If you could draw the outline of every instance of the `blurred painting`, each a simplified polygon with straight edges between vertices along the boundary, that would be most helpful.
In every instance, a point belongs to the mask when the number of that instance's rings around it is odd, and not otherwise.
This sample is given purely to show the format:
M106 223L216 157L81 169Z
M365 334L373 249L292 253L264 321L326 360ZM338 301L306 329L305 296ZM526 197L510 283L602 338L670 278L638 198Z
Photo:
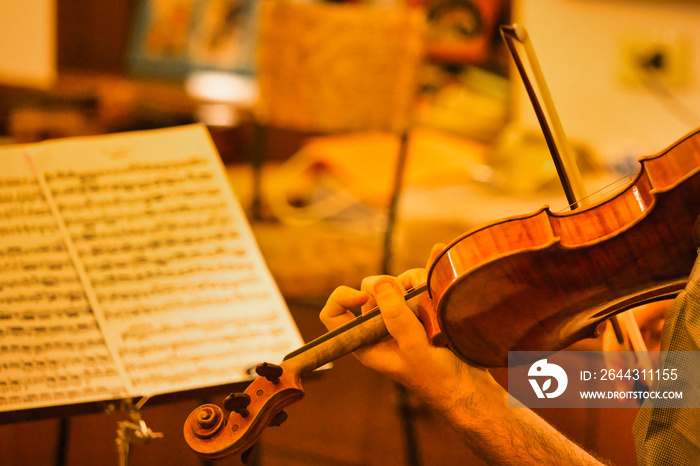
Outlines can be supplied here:
M129 69L133 75L171 79L183 79L193 72L205 70L228 71L249 75L254 73L254 58L257 12L257 0L140 0L134 22L129 53Z
M428 56L438 61L459 64L482 64L489 58L490 48L496 25L504 5L504 0L425 0L421 2L426 9L429 28L427 50Z

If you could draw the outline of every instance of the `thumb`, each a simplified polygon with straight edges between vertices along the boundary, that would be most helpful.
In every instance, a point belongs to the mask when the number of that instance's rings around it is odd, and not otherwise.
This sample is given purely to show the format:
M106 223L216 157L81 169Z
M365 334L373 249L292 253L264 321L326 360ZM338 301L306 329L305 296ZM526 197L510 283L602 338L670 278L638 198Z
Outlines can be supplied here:
M441 254L445 247L445 243L437 243L432 246L430 254L427 262L426 269L430 269L434 261L438 260L437 259Z
M415 347L427 344L427 336L425 330L419 320L406 304L402 290L395 278L391 277L383 277L374 284L374 297L379 307L387 329L391 335L397 342L400 348L405 351Z

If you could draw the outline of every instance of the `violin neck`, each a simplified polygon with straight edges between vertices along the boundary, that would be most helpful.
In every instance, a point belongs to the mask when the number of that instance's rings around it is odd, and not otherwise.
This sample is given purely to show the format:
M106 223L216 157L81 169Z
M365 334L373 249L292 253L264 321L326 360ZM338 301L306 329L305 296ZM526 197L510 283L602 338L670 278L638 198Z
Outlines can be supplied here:
M383 320L378 310L372 316L362 319L366 314L333 331L323 335L286 356L284 362L287 367L292 367L300 376L325 365L360 348L374 343L389 335Z
M300 376L325 365L360 348L370 345L389 335L378 307L319 337L285 356L285 366L292 367ZM425 284L411 289L405 293L404 298L408 300L426 291L429 286Z

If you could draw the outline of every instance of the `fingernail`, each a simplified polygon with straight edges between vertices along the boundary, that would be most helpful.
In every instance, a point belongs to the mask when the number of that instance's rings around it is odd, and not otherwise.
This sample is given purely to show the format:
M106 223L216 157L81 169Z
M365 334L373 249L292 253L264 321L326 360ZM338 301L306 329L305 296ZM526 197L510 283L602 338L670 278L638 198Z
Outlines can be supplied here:
M376 282L374 286L374 291L375 295L383 295L394 292L397 288L393 280L388 278L386 279L382 279Z

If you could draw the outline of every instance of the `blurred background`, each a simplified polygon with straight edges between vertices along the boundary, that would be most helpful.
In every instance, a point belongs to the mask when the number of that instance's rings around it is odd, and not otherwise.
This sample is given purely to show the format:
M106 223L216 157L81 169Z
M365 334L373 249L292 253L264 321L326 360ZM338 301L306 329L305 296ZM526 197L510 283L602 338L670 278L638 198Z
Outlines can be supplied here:
M374 0L341 2L272 0L26 0L0 3L0 144L22 144L51 139L201 123L208 127L269 266L306 341L324 332L316 315L332 290L342 284L358 287L364 276L424 266L433 242L449 242L470 228L549 205L553 211L566 210L568 204L527 94L497 26L516 22L526 27L589 193L605 193L639 171L638 157L659 152L700 125L699 2L688 0ZM306 382L306 399L289 409L290 418L283 426L267 431L250 460L262 465L408 465L479 464L439 417L387 380L345 357L330 370ZM1 464L118 464L114 441L119 413L93 413L16 422L0 426ZM585 447L618 464L635 464L631 431L636 408L613 410L543 410L540 414ZM181 439L182 422L201 399L164 400L142 410L150 427L166 435L150 444L133 448L131 464L201 464ZM217 404L231 389L210 396ZM238 457L220 463L239 464Z

